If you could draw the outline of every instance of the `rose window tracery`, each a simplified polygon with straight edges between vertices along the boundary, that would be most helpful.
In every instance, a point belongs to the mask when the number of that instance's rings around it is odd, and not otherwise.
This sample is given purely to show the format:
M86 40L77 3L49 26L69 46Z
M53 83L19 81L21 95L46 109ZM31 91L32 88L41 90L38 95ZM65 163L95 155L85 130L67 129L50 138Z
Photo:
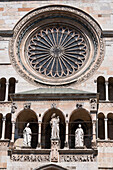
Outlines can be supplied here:
M28 47L28 56L30 65L38 72L47 76L54 77L61 77L68 76L75 73L82 67L87 57L88 47L86 41L82 35L78 32L74 30L64 27L51 27L39 31L35 33L30 40Z

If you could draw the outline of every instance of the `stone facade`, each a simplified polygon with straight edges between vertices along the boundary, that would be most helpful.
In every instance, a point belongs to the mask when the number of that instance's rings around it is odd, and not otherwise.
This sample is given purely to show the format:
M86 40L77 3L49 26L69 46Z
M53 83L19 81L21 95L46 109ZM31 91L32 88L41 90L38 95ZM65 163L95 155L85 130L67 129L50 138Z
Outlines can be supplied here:
M110 95L110 90L113 86L112 82L113 74L113 18L113 4L112 0L107 1L103 0L92 0L88 2L86 0L74 1L61 1L56 0L52 1L13 1L7 0L0 2L0 87L0 158L0 169L6 169L10 170L17 169L56 169L74 169L78 170L82 169L87 170L91 169L95 170L100 169L113 169L113 137L112 133L113 127L113 106L112 91ZM52 27L55 23L59 24L55 27L57 28L61 22L67 27L72 28L76 27L76 29L83 37L89 45L89 57L83 66L84 72L81 71L76 73L78 76L73 75L72 79L67 79L65 84L65 78L59 81L48 80L42 75L37 77L37 75L26 59L26 48L24 48L29 42L30 37L35 29L48 27L49 23ZM51 143L50 136L51 132L50 121L51 116L54 112L60 117L60 121L59 125L60 129L60 147L51 147ZM78 122L81 123L85 134L84 139L84 148L82 149L74 147L74 132L78 126ZM30 122L30 127L33 133L32 140L32 148L23 148L23 138L22 133L27 122ZM56 154L57 159L52 158L52 150L54 151L53 155ZM99 85L99 77L101 78L100 83L103 91L97 89L101 89ZM57 48L51 52L58 50L56 54L60 53L61 47L60 50ZM35 22L39 20L37 25L32 26L33 22ZM85 70L85 64L89 67ZM105 93L105 97L99 97ZM61 14L60 22L58 18ZM42 21L44 17L48 18ZM5 93L3 93L4 90L3 85L5 88ZM56 20L51 17L55 16ZM71 23L73 18L76 19ZM15 88L12 87L15 83ZM92 61L92 56L94 57Z

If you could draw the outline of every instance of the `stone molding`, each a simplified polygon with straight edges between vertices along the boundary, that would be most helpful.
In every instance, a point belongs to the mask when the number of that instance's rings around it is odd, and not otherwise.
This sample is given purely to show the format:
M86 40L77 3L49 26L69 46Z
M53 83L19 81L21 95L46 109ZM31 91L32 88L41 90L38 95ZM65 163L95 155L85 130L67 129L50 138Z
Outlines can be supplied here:
M14 162L41 162L39 163L44 162L51 162L51 154L50 149L37 150L25 149L27 150L21 149L23 150L14 150L10 151L10 159ZM71 149L72 150L59 149L58 162L95 162L97 158L97 150L87 149L82 149L84 150L80 149L73 150Z
M102 32L98 24L88 15L82 11L78 9L66 6L58 5L54 5L52 6L48 6L41 8L35 10L30 12L30 13L20 20L14 29L14 32L13 37L10 42L10 56L11 62L14 67L20 75L28 81L36 85L40 82L41 83L47 84L56 85L66 84L74 82L75 83L79 83L88 79L99 67L103 60L104 54L104 49L103 40L101 37L101 32ZM23 38L25 33L29 32L29 28L28 25L33 24L33 20L37 20L36 19L37 16L38 18L37 19L41 19L43 14L49 15L50 11L52 12L56 11L62 13L68 13L73 16L73 15L77 16L74 18L77 18L82 23L90 30L92 35L93 35L93 39L92 39L95 44L94 46L95 48L95 53L94 60L86 70L84 74L80 73L80 76L76 77L77 78L74 77L65 82L66 81L61 82L57 84L56 82L56 84L51 81L46 82L45 80L41 80L40 78L36 77L35 73L33 73L29 67L30 66L27 66L28 72L26 70L25 66L23 66L20 64L22 60L20 62L21 55L20 55L18 50L17 49L18 44L21 45L20 39L18 38L22 37ZM23 42L24 44L26 43L24 42Z

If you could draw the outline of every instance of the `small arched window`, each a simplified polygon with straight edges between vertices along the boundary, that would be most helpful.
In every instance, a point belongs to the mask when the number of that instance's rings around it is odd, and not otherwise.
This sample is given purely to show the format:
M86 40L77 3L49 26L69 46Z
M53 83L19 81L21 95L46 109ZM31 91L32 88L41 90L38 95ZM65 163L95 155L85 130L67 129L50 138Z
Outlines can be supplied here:
M113 100L113 78L111 76L108 80L108 88L109 100Z
M9 81L9 86L8 95L8 99L10 102L10 95L9 94L11 93L15 93L15 85L16 81L15 78L10 78Z
M109 113L107 117L108 119L107 123L108 121L108 138L112 140L113 140L113 113Z
M105 126L104 119L105 117L103 113L99 113L98 116L98 138L101 139L105 139Z
M5 78L1 78L0 81L0 101L4 101L5 100L6 86L6 79Z
M1 113L0 114L0 140L2 136L2 119L3 117Z
M105 82L105 78L101 76L97 78L97 91L99 94L99 99L102 100L106 100L106 93Z
M11 139L12 126L11 119L11 114L9 112L6 116L6 120L5 129L5 139Z

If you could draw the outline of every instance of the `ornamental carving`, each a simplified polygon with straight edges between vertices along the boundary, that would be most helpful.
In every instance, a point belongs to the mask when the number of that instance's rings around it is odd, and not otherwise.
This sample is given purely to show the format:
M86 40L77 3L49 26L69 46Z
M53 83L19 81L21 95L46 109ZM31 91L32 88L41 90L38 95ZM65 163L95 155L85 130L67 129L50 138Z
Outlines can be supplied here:
M90 77L98 68L102 62L104 54L104 50L103 41L101 37L101 30L97 23L90 16L83 12L78 9L66 6L58 5L49 6L37 9L31 12L27 15L16 25L12 39L10 42L10 57L12 65L14 66L18 73L28 81L38 86L38 83L42 83L48 85L65 85L71 83L78 83L84 81Z
M11 156L11 160L14 162L50 162L50 156L48 155L32 155L34 154L29 155L25 155L21 154L22 155L18 154L20 155L16 154L18 155L15 154Z
M95 162L96 160L96 158L92 155L60 155L60 162Z

